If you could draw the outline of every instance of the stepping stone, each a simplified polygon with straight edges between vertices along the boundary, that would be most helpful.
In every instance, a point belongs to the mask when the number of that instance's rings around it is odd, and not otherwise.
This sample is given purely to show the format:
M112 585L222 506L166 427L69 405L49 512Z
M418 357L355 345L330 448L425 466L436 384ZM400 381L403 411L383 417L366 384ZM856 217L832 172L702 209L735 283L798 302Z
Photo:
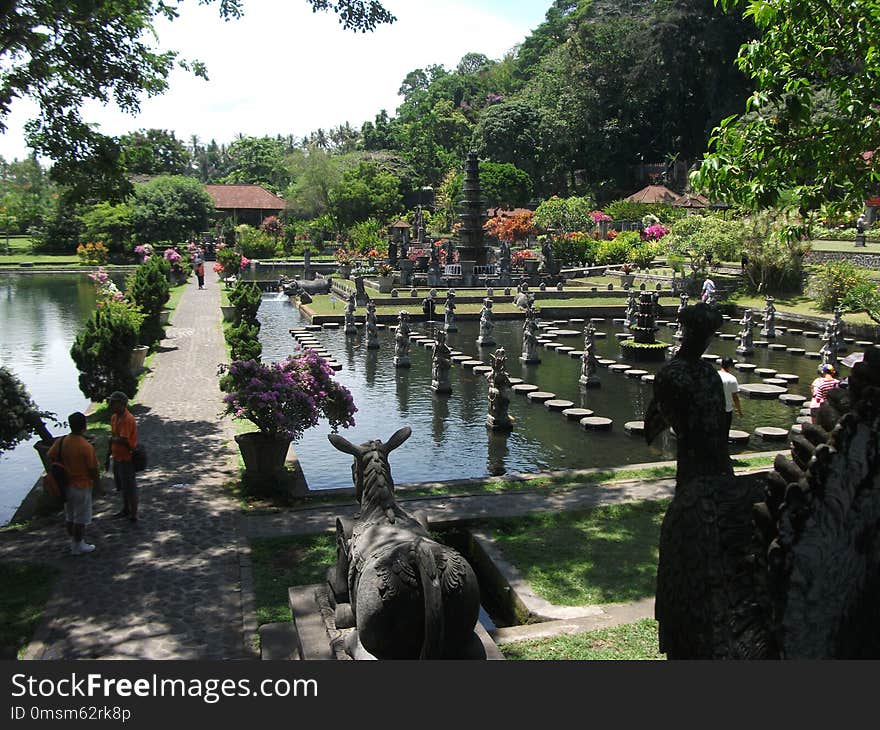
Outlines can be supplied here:
M787 350L787 346L783 344L779 343L768 343L768 349L776 351L783 351Z
M381 323L377 323L376 326L377 330L381 330L386 329L386 325Z
M480 365L484 365L483 361L477 360L467 359L469 360L462 361L462 366L465 368L472 369Z
M632 435L642 435L644 432L644 421L640 420L630 421L624 424L624 431Z
M801 395L787 393L779 395L778 399L786 405L795 406L802 406L803 403L807 401L807 398Z
M575 420L579 421L583 418L594 415L594 411L583 408L567 408L562 411L562 415L569 420Z
M309 325L305 326L305 331L319 331L323 329L324 328L320 325Z
M417 343L425 348L433 348L436 341L431 339L423 339L419 341Z
M767 347L769 343L767 341L761 340L756 340L752 342L755 347Z
M609 366L609 370L613 372L624 372L632 368L631 366L624 364L618 363L613 364Z
M785 386L789 383L785 380L773 377L774 378L766 378L762 380L763 384L778 386Z
M783 441L788 439L789 432L785 429L774 427L759 427L755 429L755 435L766 441Z
M569 323L573 325L582 324L580 325L585 324L585 319L579 318L573 318L569 320Z
M803 336L806 338L819 338L821 333L817 331L804 331Z
M799 414L797 415L804 416L811 416L812 414L811 409L808 407L804 407L799 410Z
M799 423L795 423L790 429L790 434L795 435L801 435L803 430L803 424Z
M539 390L537 386L532 384L524 383L520 383L512 386L512 391L523 394L528 394Z
M822 354L818 352L814 351L807 351L806 353L805 351L805 356L810 359L814 359L818 360L822 359Z
M870 341L858 340L855 343L857 346L865 348L866 347L870 347L874 346L874 343Z
M787 383L797 383L799 380L799 376L794 374L786 373L777 373L776 378L783 380Z
M804 332L804 330L799 328L791 328L787 330L788 334L793 335L802 335ZM776 329L781 329L777 327Z
M610 430L613 423L612 419L595 416L587 416L589 417L582 418L579 423L584 430Z
M798 416L796 419L796 423L801 424L809 424L813 422L811 416Z
M844 337L843 340L846 344L853 344L856 342L854 338L852 338Z
M551 392L541 391L536 390L531 392L527 393L527 397L534 402L543 403L546 401L551 400L555 398L556 394Z
M751 372L756 370L757 366L751 363L739 362L734 365L735 369L744 372Z
M636 369L635 367L625 371L625 376L629 378L640 378L645 375L649 374L648 371Z
M574 347L564 346L560 346L556 348L557 353L564 354L566 354L574 351Z
M604 358L597 358L597 362L600 366L607 367L618 363L616 362L618 361Z
M594 331L594 338L597 339L602 339L607 338L607 334L606 332L598 331Z
M656 326L661 327L668 326L669 322L670 321L664 320L656 320L655 323Z
M450 356L453 357L464 354L462 352L455 350L451 350L450 352Z
M805 352L805 348L791 347L786 348L786 352L791 355L804 355L806 351Z
M332 361L328 362L329 367L334 371L341 371L343 367L341 363L335 361Z
M613 318L612 321L615 324L623 324L626 320L622 318ZM591 321L595 321L593 320L591 319Z
M583 351L581 350L575 350L573 349L567 352L567 353L570 357L574 359L578 359L583 355Z
M617 340L631 339L632 335L629 333L616 333L615 336Z
M572 401L561 399L552 399L544 402L545 407L552 411L563 411L573 407L574 405Z
M492 367L487 365L478 365L473 368L474 373L479 374L490 372L492 371Z
M336 322L327 322L322 325L324 329L337 329L340 327L340 323Z
M776 325L775 328L778 331L783 333L787 331L787 327L783 326Z
M555 329L557 328L554 328L546 330L546 334L554 337L558 336L561 330Z
M722 315L723 319L726 321L730 321L731 319L732 318L728 315Z
M599 317L592 317L588 319L590 323L596 324L605 322L607 318ZM618 323L622 323L626 320L622 319L614 319L613 322ZM574 322L574 320L571 321Z
M523 379L514 377L510 377L509 380L511 386L517 385L523 383L524 381Z
M424 336L418 333L410 332L409 337L410 341L413 341L424 338Z
M718 360L720 356L716 354L710 353L705 353L701 356L703 360L714 362Z
M544 345L546 349L553 351L557 350L557 348L565 346L562 343L553 341L555 342L549 342Z
M729 431L728 438L728 442L736 444L747 443L750 437L749 433L742 431L733 429Z
M754 371L755 375L761 377L772 378L777 374L777 370L770 368L756 368Z
M653 383L655 379L655 374L648 374L642 376L641 379L642 382L649 384Z
M455 363L461 363L472 360L471 356L467 355L456 355L451 358Z
M723 333L719 335L719 338L723 340L734 340L736 339L736 335L732 334Z
M561 329L556 332L556 337L575 337L583 334L581 331L569 329Z
M786 392L786 388L774 385L769 385L765 383L747 383L739 386L740 391L753 398L764 399L776 398L780 395Z

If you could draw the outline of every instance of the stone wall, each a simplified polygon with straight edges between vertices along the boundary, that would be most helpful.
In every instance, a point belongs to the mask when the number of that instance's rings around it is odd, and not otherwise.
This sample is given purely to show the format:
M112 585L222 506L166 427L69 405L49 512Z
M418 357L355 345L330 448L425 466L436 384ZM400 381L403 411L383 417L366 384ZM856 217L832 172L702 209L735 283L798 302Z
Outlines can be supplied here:
M880 269L880 251L876 252L869 252L863 249L859 249L854 247L853 251L843 251L839 252L823 251L812 251L804 262L811 264L819 264L827 261L848 260L861 267L871 269Z

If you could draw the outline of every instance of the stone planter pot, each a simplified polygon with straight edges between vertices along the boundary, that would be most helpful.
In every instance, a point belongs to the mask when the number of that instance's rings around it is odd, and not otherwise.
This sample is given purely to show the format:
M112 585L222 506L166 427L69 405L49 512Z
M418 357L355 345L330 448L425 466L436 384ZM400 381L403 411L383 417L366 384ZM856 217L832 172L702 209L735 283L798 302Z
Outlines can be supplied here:
M389 293L393 286L394 280L394 276L393 275L389 276L378 276L376 280L379 287L379 293Z
M224 321L234 321L235 316L236 308L235 306L229 306L221 305L221 309Z
M160 311L159 320L159 324L163 326L169 324L170 318L171 310L164 309Z
M429 257L427 256L416 256L416 266L417 270L422 271L426 270L428 265Z
M620 283L621 287L632 287L634 283L635 279L635 274L620 274Z
M523 259L523 266L524 270L527 275L532 275L536 274L540 263L537 259Z
M250 432L234 436L239 447L245 466L246 471L251 475L257 477L268 477L279 472L284 466L291 440L285 437L278 437L256 432Z
M132 374L137 375L143 370L146 357L149 348L146 346L139 346L132 349L132 352L130 362L130 367Z

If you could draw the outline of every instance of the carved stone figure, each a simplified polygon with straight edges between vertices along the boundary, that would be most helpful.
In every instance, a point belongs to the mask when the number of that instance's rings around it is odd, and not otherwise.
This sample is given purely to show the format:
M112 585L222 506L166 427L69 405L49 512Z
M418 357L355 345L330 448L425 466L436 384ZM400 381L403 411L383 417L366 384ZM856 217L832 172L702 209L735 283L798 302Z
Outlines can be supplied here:
M483 301L479 325L479 334L477 340L477 344L481 346L490 346L496 344L493 335L494 325L492 313L492 307L493 303L492 299L487 297Z
M432 322L434 321L436 309L436 302L433 296L428 296L423 299L422 306L422 310L425 317L425 321Z
M446 333L444 329L438 330L432 352L432 377L431 388L434 393L452 393L452 388L450 378L450 372L452 364L452 355L451 350L446 343Z
M454 247L453 242L451 238L446 238L443 244L446 256L445 259L447 265L454 264Z
M510 285L511 281L511 248L509 243L505 241L500 241L499 258L500 285L505 287Z
M397 269L398 261L398 244L393 240L388 243L388 261L390 266Z
M365 305L369 299L364 287L364 277L359 273L353 276L356 289L355 293L357 304L361 305Z
M545 240L541 245L542 255L542 264L546 274L552 277L558 275L559 271L559 267L556 262L552 249L552 246L549 240Z
M766 339L775 339L776 335L775 328L775 321L776 309L774 305L774 298L771 296L767 296L765 302L765 307L763 311L763 326L759 333Z
M688 306L689 298L687 294L683 293L679 295L680 301L676 316L677 317L676 330L674 336L673 336L675 340L682 340L682 329L680 319L680 315L683 309Z
M822 338L824 343L819 351L822 356L823 363L833 365L835 369L839 369L838 354L845 349L843 338L843 332L844 326L840 309L836 308L834 312L834 316L832 320L826 322Z
M403 427L386 441L372 440L357 446L335 433L328 437L335 448L354 457L353 479L360 512L352 519L338 517L336 522L337 562L327 576L335 606L337 628L356 627L346 638L346 651L353 657L371 656L380 659L485 658L485 653L474 631L479 614L480 592L474 572L460 553L430 538L426 519L420 515L411 515L396 502L388 455L411 435L411 428Z
M344 315L344 333L347 335L355 335L357 332L355 321L354 313L356 309L356 295L352 292L348 298Z
M586 388L596 388L602 386L597 374L598 368L598 362L595 353L595 329L591 322L585 327L583 352L581 356L581 373L579 379L579 384Z
M513 420L508 412L510 400L511 384L506 368L506 354L504 348L500 347L490 357L492 372L485 374L489 383L488 398L488 411L486 424L488 428L497 431L510 431L513 427Z
M740 323L742 327L740 334L740 343L736 349L736 352L742 354L751 354L754 352L753 337L753 330L754 326L752 310L747 308L744 313L743 318Z
M444 330L447 332L457 332L458 328L455 322L455 311L456 307L455 302L455 291L452 289L447 290L444 314Z
M532 307L527 307L525 315L525 319L523 327L523 338L522 353L520 360L525 363L540 363L541 359L538 353L538 345L537 340L538 328L537 324L538 316L538 312Z
M521 282L518 287L518 292L514 297L513 304L521 309L528 309L534 301L534 295L529 292L528 285L527 283Z
M368 300L366 307L367 311L365 318L365 325L367 340L366 349L377 349L380 347L378 339L378 329L376 325L376 312L375 305L372 300Z
M407 368L411 366L410 353L410 340L409 313L405 310L399 311L397 328L395 336L395 344L394 365L398 368Z
M624 319L624 326L629 328L635 325L637 321L638 306L635 292L632 290L627 290L627 301Z

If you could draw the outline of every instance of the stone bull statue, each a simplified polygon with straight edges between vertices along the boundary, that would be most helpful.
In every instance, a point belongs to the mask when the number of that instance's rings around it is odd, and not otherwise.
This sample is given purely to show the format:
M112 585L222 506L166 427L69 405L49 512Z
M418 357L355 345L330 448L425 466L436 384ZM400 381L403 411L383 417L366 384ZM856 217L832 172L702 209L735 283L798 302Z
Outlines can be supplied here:
M357 627L346 639L346 651L358 659L364 650L377 659L484 658L483 648L474 630L478 617L480 601L479 587L473 569L457 551L430 538L424 515L412 516L396 503L388 456L390 452L404 443L411 434L409 426L396 431L386 442L372 440L356 446L339 435L332 434L328 437L335 448L354 457L353 476L356 494L362 510L351 520L337 518L337 565L329 571L328 579L336 605L336 628Z

